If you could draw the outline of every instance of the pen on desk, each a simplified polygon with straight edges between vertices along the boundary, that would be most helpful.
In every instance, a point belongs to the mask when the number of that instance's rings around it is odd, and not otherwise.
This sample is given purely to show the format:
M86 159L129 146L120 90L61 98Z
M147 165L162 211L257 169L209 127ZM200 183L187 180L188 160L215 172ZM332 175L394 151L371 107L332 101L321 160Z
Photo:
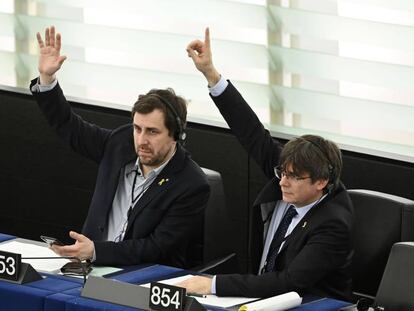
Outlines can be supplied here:
M190 296L202 298L207 298L207 295L200 294L196 293L187 293L187 296Z

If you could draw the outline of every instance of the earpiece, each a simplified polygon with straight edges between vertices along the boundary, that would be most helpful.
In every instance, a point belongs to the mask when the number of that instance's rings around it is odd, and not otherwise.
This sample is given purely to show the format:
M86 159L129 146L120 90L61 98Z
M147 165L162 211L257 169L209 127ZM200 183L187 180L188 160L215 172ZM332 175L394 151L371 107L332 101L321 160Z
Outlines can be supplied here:
M151 93L152 94L147 94L156 97L171 111L174 117L177 126L177 130L175 131L173 136L176 141L184 141L186 138L186 134L184 130L184 125L179 116L177 111L171 103L161 96L157 94Z

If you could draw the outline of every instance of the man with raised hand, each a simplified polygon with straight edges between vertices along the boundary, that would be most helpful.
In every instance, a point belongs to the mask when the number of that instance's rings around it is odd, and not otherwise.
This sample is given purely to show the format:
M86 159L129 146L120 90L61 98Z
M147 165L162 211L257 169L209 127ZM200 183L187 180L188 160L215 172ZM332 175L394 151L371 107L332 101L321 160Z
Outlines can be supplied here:
M112 130L103 128L85 121L73 111L63 94L55 75L67 57L60 55L61 37L53 26L45 30L45 42L38 32L37 36L40 49L39 66L39 77L31 81L30 90L50 125L57 133L73 150L94 161L99 165L95 189L81 234L73 231L68 234L76 241L73 245L61 246L53 245L51 249L63 256L73 256L83 260L90 259L97 264L110 265L133 265L143 263L158 263L180 267L187 267L188 251L192 237L199 233L209 194L209 188L205 175L197 164L191 160L189 153L178 142L185 138L186 112L186 100L176 95L172 89L154 89L139 97L132 109L132 123Z
M196 67L207 79L210 95L234 134L249 154L259 165L269 180L254 202L253 213L261 218L251 220L255 226L251 232L250 250L254 259L258 259L257 274L243 274L217 275L212 278L203 276L194 277L178 284L191 292L224 296L268 297L296 290L300 295L311 294L323 297L331 297L348 300L351 292L351 276L353 207L346 190L339 180L342 167L342 160L340 151L334 143L319 136L305 135L292 139L284 147L268 133L256 115L230 81L223 78L213 65L209 31L207 27L204 41L198 40L192 41L186 48Z

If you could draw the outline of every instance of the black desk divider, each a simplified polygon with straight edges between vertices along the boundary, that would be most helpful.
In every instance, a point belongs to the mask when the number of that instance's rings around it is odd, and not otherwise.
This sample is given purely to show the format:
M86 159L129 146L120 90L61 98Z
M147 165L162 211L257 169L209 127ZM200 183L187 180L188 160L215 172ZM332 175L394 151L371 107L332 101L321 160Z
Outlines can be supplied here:
M194 297L186 296L185 307L184 311L204 311L206 310Z
M110 279L106 279L102 277L89 276L81 293L82 297L90 298L94 299L141 309L145 310L149 310L149 304L150 288ZM186 297L185 311L201 311L205 310L201 304L197 300L192 297Z
M4 281L17 284L23 284L40 280L42 279L42 277L31 265L27 263L21 262L20 267L19 277L18 277L17 281L2 279Z

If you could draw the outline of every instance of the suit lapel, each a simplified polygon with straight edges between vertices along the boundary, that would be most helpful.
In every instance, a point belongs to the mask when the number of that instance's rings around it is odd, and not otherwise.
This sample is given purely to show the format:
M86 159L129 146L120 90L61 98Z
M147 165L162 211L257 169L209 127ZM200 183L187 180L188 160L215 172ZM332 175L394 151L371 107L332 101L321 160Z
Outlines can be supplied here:
M145 192L139 200L135 204L130 217L130 223L138 216L149 203L151 203L154 198L160 194L168 189L174 182L174 178L170 175L166 175L161 172Z
M120 172L125 165L136 160L137 156L135 150L133 140L133 136L132 127L131 125L131 130L125 133L125 143L121 144L116 147L118 150L115 151L114 154L119 155L112 161L110 170L110 174L107 175L112 177L110 178L106 178L106 194L107 198L106 202L108 202L107 206L105 206L105 210L103 211L106 215L106 222L110 211L111 210L116 191L118 187L119 183Z
M176 183L175 177L177 172L183 168L187 154L185 150L177 143L177 148L176 152L172 158L151 184L147 190L139 200L135 204L128 222L128 224L125 235L127 235L134 221L145 208L150 205L154 198L158 196L162 193L166 191Z
M307 232L308 228L309 228L308 225L309 211L296 226L291 233L287 238L280 251L278 255L278 256L288 247L291 242L291 241L295 241L297 240L297 236L306 232Z
M330 199L330 196L327 196L320 202L309 210L307 213L296 226L291 233L285 242L282 248L279 253L280 255L288 245L293 241L297 240L298 235L306 233L309 229L312 215L325 206L325 202Z

